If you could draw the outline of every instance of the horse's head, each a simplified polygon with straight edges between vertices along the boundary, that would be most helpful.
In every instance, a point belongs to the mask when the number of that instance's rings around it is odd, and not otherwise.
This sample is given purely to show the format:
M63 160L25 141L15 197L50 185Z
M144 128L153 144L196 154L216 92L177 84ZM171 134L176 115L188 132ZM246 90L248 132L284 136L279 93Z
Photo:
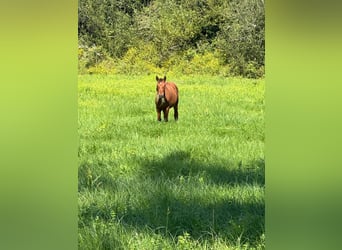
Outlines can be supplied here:
M165 92L166 80L166 76L163 77L165 78L158 78L158 76L156 76L157 86L156 85L157 97L158 103L160 103L161 101L162 104L165 103Z

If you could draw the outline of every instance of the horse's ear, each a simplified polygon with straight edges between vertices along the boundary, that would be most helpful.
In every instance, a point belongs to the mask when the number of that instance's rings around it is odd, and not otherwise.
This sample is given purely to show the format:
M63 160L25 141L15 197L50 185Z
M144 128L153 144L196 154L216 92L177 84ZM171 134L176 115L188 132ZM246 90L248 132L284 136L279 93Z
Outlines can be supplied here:
M163 80L164 80L165 83L166 79L166 77L165 75Z
M156 77L156 81L160 80L159 79L157 75Z

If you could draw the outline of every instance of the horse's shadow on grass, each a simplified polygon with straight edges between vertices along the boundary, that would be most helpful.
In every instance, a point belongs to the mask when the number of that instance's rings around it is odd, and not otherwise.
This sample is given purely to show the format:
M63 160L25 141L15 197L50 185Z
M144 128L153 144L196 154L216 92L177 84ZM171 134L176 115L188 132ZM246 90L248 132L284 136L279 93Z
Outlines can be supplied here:
M139 229L149 228L164 237L174 238L187 232L195 239L209 239L214 235L218 236L229 241L236 241L239 237L242 242L247 242L253 245L257 243L264 232L264 213L265 208L262 190L265 184L265 165L263 159L242 164L228 162L224 165L205 163L192 159L191 154L183 151L176 151L159 160L152 160L136 159L139 163L138 176L129 182L125 182L125 189L119 180L115 180L108 177L102 179L102 188L117 190L115 195L123 197L126 203L123 210L122 205L112 204L111 208L116 214L123 226ZM253 193L255 186L259 191L259 196ZM103 219L108 216L103 213ZM230 194L229 190L235 190Z
M263 159L255 160L257 161L243 163L239 162L238 164L227 161L223 164L202 163L197 160L192 159L191 154L183 151L177 151L168 155L161 160L151 161L146 161L142 164L141 168L146 176L148 176L156 180L171 180L180 177L180 176L187 177L202 175L206 176L211 184L216 185L254 185L265 186L265 164Z
M227 239L234 240L240 238L251 243L258 241L264 230L264 201L263 196L255 199L249 194L245 197L230 196L229 193L219 197L223 190L238 188L250 188L247 192L251 192L251 187L255 186L263 188L265 183L264 166L264 161L260 160L237 166L226 166L201 163L192 159L189 152L177 151L170 154L161 160L153 161L145 161L141 166L141 182L146 184L140 186L141 190L135 198L143 200L140 207L127 205L126 211L122 215L122 223L143 228L147 226L156 232L165 236L176 237L186 232L195 238L210 238L214 234Z

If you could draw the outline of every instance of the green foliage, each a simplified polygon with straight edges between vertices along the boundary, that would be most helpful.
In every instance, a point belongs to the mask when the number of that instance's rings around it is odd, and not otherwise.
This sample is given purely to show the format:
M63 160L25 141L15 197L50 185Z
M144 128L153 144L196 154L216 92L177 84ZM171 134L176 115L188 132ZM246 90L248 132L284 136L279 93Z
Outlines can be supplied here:
M188 50L185 55L177 60L171 61L169 68L174 72L181 74L195 74L199 75L203 74L210 75L218 75L222 66L220 63L219 59L214 53L210 52L206 52L203 54L196 53L194 50Z
M94 46L90 47L82 45L80 45L78 49L78 65L79 73L92 73L92 69L97 68L103 68L103 65L108 64L110 64L109 62L111 61L110 57L106 55L103 51L101 47Z
M249 78L259 78L264 76L264 67L262 66L258 67L257 63L255 61L251 61L250 63L249 61L245 67L245 69L243 75L244 75Z
M159 58L157 49L155 48L153 44L142 44L139 48L133 47L128 50L118 64L118 69L119 73L128 74L140 74L142 73L147 74L154 73L158 74L159 69L155 66L158 62Z
M181 4L179 4L175 1L153 1L148 8L145 8L143 12L139 13L137 16L138 36L143 40L147 42L152 42L156 47L159 53L160 58L159 67L164 62L168 60L171 55L179 51L182 51L188 47L191 40L198 33L200 28L201 18L196 11L185 7Z
M229 5L229 11L225 12L226 16L220 26L220 31L216 41L217 48L222 52L225 62L229 64L235 69L233 73L246 76L245 72L246 64L250 63L255 64L255 69L262 69L264 64L265 43L264 38L265 20L264 6L263 1L258 0L248 1L243 1L238 0L234 1L231 1Z
M85 42L87 46L101 46L112 58L121 57L129 47L135 34L134 24L133 20L134 12L142 8L142 4L140 1L130 0L79 0L78 17L78 29L79 37Z
M115 63L112 59L106 59L108 60L104 60L97 64L93 66L88 68L86 71L86 73L91 74L113 74L117 73L117 67Z
M151 43L140 47L139 49L134 47L129 49L123 58L118 62L117 67L118 72L124 74L151 74L164 75L171 72L175 74L195 74L216 75L221 73L222 66L218 58L214 53L208 52L200 54L193 50L188 50L183 56L176 55L171 57L159 67L157 66L159 61L158 51L156 49Z
M264 96L265 84L263 79L256 80L200 75L189 76L182 74L167 78L178 83L180 94L179 121L157 122L154 103L155 87L155 76L109 75L79 75L79 166L78 173L79 249L265 249L264 210L265 173L264 152Z
M161 0L141 1L131 0L127 1L121 0L80 0L79 5L79 39L81 44L90 48L94 47L99 48L101 53L113 58L118 64L119 72L134 74L148 74L152 72L168 72L172 67L172 62L188 66L183 70L178 69L173 71L191 74L204 71L213 75L224 72L224 75L239 75L252 78L257 78L263 75L265 46L264 37L264 4L262 0L245 1L234 0L230 1L222 0ZM88 62L88 57L79 57L80 63L80 73L86 72L89 67L98 67ZM180 60L190 51L195 52L194 57L190 59ZM209 60L209 69L203 69L202 61ZM92 69L91 71L100 73L104 70ZM220 70L217 70L217 61L219 61ZM215 59L209 58L213 52ZM150 55L145 51L151 51Z

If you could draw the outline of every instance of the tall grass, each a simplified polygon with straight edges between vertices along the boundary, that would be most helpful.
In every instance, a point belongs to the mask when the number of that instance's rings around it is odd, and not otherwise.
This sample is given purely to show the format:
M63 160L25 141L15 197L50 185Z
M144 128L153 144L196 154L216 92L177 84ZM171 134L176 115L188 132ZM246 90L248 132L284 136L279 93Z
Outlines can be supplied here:
M169 80L176 82L180 92L179 119L176 123L173 119L173 109L170 113L169 122L157 122L154 103L155 85L155 76L93 75L81 75L79 79L79 133L80 137L79 150L79 249L264 249L265 240L264 217L264 190L265 186L264 167L264 81L234 78L195 76L168 76Z

